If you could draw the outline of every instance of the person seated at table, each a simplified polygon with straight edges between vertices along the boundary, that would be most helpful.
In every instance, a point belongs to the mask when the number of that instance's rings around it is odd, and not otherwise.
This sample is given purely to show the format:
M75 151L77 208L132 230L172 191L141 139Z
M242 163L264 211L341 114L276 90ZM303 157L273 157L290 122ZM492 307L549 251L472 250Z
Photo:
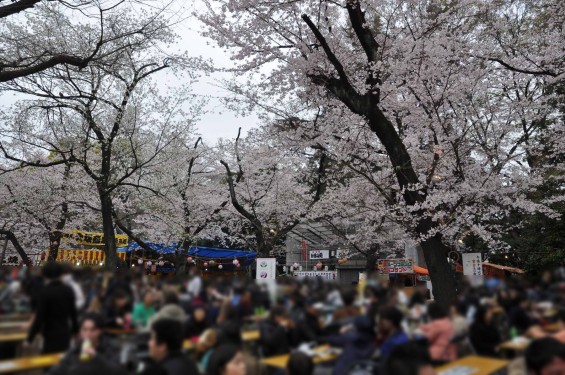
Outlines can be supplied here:
M403 315L401 311L395 307L387 307L380 312L379 317L379 322L378 327L380 336L383 341L379 348L381 359L386 358L395 347L409 342L409 338L402 328Z
M279 306L275 306L271 310L269 318L259 323L260 339L260 345L263 351L265 357L289 353L292 346L297 343L297 334L295 328L295 324L289 317L283 307Z
M427 339L431 358L438 363L442 363L456 359L456 348L451 342L452 337L454 337L454 331L453 324L448 315L447 310L437 303L435 302L428 305L428 315L432 322L420 326L419 329Z
M552 338L542 338L531 343L526 350L525 355L527 368L530 374L535 375L560 375L565 374L565 345Z
M218 333L216 329L208 329L201 334L195 346L195 358L198 362L198 367L202 374L207 372L209 359L215 348L218 344Z
M350 365L356 362L370 359L375 351L375 341L374 326L366 316L358 316L354 321L352 325L347 325L342 328L339 335L329 336L322 340L335 347L340 347L344 349L334 365L333 374L338 375L345 374Z
M172 319L159 319L151 325L149 344L149 356L153 362L145 365L141 370L141 374L147 375L151 375L156 371L155 368L165 369L168 375L198 375L199 373L196 365L191 358L181 352L184 338L182 325L179 321Z
M467 318L467 305L463 302L459 302L451 306L450 311L450 317L453 323L454 333L454 337L462 337L468 334L469 328L470 326L469 321Z
M498 330L494 322L493 317L494 315L491 307L485 306L479 306L475 314L474 320L470 328L469 337L474 349L479 355L491 357L496 357L498 354L498 347L502 341Z
M156 313L154 305L155 301L155 293L151 290L147 290L144 294L141 302L137 303L134 307L132 317L133 322L135 326L143 329L147 327L150 320Z
M538 338L536 339L547 337L551 337L564 344L565 344L565 309L558 312L557 324L560 329L554 333L549 333L545 331L542 327L538 326L534 326L529 329L526 333L526 335L533 338Z
M117 290L110 298L108 305L104 307L104 312L105 328L115 328L122 329L126 327L131 321L131 315L128 310L127 307L128 302L127 298L127 294L122 290Z
M354 306L355 299L356 295L356 290L352 288L348 288L341 293L342 300L343 302L343 306L336 309L333 315L332 322L338 322L347 319L354 318L361 315L361 311L358 307Z
M67 352L59 364L48 371L47 375L64 375L79 363L88 361L94 358L104 363L106 367L119 367L120 361L120 349L114 341L108 338L103 336L103 319L99 314L91 313L86 313L83 317L80 326L79 336L80 340L78 344Z
M515 327L519 334L523 334L531 327L536 324L537 320L533 318L532 305L525 295L519 293L514 302L514 305L509 309L508 316L508 323L510 327Z
M414 321L421 321L427 312L427 308L425 296L423 292L419 290L416 290L410 299L408 306L409 310L407 316L410 319Z
M320 317L318 311L312 307L307 305L304 297L298 292L294 292L290 297L289 301L291 306L290 309L290 317L296 324L297 336L298 334L297 340L300 342L311 342L316 340L322 333L322 325L320 321Z
M312 358L304 353L299 351L293 351L290 355L286 368L286 375L313 375L315 367Z
M201 335L205 331L209 328L209 324L207 318L207 313L205 307L201 305L193 308L193 309L189 316L186 320L185 325L185 337L188 338L197 337Z
M184 325L187 319L187 316L183 308L180 306L177 293L171 290L164 293L164 302L163 306L159 309L155 315L150 318L149 325L156 321L160 319L171 319L176 320L180 322Z
M215 349L210 358L206 375L247 375L247 367L243 353L239 346L231 345L222 345Z
M412 342L394 347L388 356L382 364L378 375L435 375L436 373L429 352L423 343L419 342Z

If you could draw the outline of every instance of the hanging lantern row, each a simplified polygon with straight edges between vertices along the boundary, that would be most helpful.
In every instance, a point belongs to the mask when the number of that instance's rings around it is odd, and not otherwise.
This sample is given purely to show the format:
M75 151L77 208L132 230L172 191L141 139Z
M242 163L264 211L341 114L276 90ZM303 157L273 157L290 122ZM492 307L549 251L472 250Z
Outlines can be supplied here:
M214 260L210 260L208 261L203 261L202 266L205 268L212 267L216 267L220 270L224 268L224 264L218 262ZM241 264L239 260L235 259L231 262L234 267L239 268L241 267ZM187 262L190 264L196 264L196 260L191 257L187 257Z

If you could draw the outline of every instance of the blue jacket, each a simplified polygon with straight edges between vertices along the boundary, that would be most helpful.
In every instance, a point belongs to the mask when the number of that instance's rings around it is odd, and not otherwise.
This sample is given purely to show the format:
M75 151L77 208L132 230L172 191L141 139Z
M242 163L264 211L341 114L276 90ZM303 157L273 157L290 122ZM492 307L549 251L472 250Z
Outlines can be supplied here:
M407 335L401 329L393 335L386 339L382 344L380 348L380 354L381 360L387 357L390 353L393 348L400 345L408 343L409 339Z
M367 360L371 358L375 350L374 337L370 332L353 330L339 335L326 337L326 340L330 345L343 348L343 352L337 360L335 364L333 373L336 375L344 375L351 365L359 361Z

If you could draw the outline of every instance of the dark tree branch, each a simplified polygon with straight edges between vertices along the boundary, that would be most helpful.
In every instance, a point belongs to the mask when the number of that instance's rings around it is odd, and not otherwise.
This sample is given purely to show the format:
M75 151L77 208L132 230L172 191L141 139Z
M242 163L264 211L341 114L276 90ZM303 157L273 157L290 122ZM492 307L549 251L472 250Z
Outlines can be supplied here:
M14 1L12 0L12 4L0 7L0 19L13 15L33 7L42 0L24 0Z
M6 237L12 244L22 259L23 262L29 267L33 266L32 262L20 244L15 235L12 231L5 229L0 229L0 235L2 235Z

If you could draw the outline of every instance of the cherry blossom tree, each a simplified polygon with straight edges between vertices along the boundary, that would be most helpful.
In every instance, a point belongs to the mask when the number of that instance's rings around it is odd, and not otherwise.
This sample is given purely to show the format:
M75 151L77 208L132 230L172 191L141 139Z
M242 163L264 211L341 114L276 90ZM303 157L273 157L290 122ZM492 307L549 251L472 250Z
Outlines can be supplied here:
M55 259L61 240L62 233L66 229L76 227L84 227L96 221L95 212L86 203L85 198L91 196L95 191L82 171L70 163L48 168L24 168L0 175L1 193L3 220L1 224L21 259L28 265L30 260L25 259L30 255L30 250L43 251L49 248L49 259Z
M272 133L263 129L251 132L246 138L241 138L241 129L233 143L227 142L222 145L225 155L220 161L224 168L232 209L246 222L256 250L260 255L268 255L280 245L290 231L303 220L309 218L324 191L325 182L326 158L324 152L314 152L310 155L306 155L304 151L296 148L286 149L275 143L271 137ZM309 164L303 162L307 156L315 162ZM236 225L241 224L236 219Z
M9 82L15 79L34 74L41 74L56 66L64 65L84 69L90 62L100 60L123 49L128 43L116 44L117 39L130 40L132 35L144 33L152 29L152 17L136 17L144 22L124 22L119 29L112 28L114 21L126 15L128 10L136 4L141 16L143 1L54 1L32 0L2 0L0 4L0 18L3 22L0 26L0 82Z
M447 260L453 241L471 233L485 239L493 248L501 245L496 236L505 231L502 219L511 210L556 215L546 203L531 200L528 193L541 184L549 158L542 155L555 154L563 144L562 120L552 101L558 100L550 88L562 79L562 34L563 6L553 1L498 3L480 0L462 2L371 0L276 2L223 0L208 2L208 10L199 17L208 26L204 34L231 52L238 73L247 72L250 84L230 83L230 88L253 108L258 108L287 119L300 117L286 135L302 145L322 150L363 179L350 180L367 186L351 189L350 193L365 192L371 187L366 206L373 207L389 220L402 225L405 233L422 247L437 300L445 306L456 297L454 274Z
M11 89L38 98L34 100L23 101L14 106L6 121L8 126L3 133L11 142L3 142L1 147L5 157L24 166L46 167L70 161L79 165L96 185L103 231L106 239L114 239L114 195L120 186L130 186L140 189L151 189L141 183L143 170L159 162L157 156L181 134L184 123L183 103L191 98L186 89L178 88L170 95L155 95L157 88L150 81L152 75L165 69L181 66L189 61L183 56L162 56L158 45L173 41L174 35L166 28L163 20L152 16L152 27L143 33L130 36L128 40L116 39L117 46L105 46L115 52L108 55L106 59L94 62L84 69L68 67L54 68L40 76L31 76L10 82ZM106 266L111 269L116 268L117 258L115 241L105 240ZM145 23L143 19L137 20L125 14L112 24L112 30L121 30L137 23ZM34 162L27 157L31 154L45 152L56 155L49 163Z

